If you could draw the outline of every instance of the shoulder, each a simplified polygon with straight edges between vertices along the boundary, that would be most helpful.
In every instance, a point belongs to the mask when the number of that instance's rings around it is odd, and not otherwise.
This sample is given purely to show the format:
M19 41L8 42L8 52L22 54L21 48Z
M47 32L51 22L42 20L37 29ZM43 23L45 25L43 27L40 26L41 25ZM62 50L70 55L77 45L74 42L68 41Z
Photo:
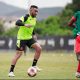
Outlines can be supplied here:
M80 11L78 11L74 13L78 15L79 13L80 15Z
M80 11L75 12L78 13L80 13Z
M29 15L30 14L26 14L24 17L24 21L26 21L28 19Z
M80 16L80 11L76 11L78 12L75 12L73 16L76 18L78 17L79 14Z
M24 18L25 17L29 17L29 14L25 14Z

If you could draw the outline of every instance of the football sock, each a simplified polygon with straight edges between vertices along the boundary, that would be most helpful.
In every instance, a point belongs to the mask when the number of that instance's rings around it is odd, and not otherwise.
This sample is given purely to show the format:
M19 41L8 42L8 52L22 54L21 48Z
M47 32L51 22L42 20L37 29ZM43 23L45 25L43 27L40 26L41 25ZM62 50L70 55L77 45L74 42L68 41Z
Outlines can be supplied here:
M80 62L79 60L78 65L77 72L79 72L80 74Z
M13 72L14 70L15 65L11 65L10 70L10 72Z
M38 60L34 59L33 62L32 66L36 66Z

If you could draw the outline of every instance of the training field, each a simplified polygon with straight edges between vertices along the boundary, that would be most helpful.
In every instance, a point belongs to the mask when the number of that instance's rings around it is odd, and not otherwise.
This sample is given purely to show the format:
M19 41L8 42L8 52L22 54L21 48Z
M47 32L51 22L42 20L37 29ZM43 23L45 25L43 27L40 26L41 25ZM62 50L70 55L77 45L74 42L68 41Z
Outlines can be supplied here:
M23 55L19 60L16 66L15 71L15 75L17 76L10 78L12 77L8 77L8 73L10 66L11 61L15 52L16 51L0 51L0 78L1 80L6 79L33 79L31 80L35 79L33 80L38 79L66 79L64 80L69 79L76 79L75 76L75 74L77 63L76 57L74 53L70 53L70 55L67 51L66 53L64 52L58 53L60 52L56 53L58 52L42 52L41 58L39 60L38 65L41 69L42 67L42 71L37 73L38 74L34 77L29 77L27 74L27 69L31 66L34 54L30 53L26 54L26 56Z

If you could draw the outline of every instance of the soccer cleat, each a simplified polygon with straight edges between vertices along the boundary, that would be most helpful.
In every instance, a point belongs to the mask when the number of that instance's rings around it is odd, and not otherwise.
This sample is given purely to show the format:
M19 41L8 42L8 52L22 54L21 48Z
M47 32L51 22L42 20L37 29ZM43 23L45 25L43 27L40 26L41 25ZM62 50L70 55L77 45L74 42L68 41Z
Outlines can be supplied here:
M76 72L75 76L78 78L80 78L80 73L78 72Z
M34 66L32 66L38 70L36 71L41 71L43 69L38 68L40 67Z
M11 72L7 75L10 77L14 77L15 76L13 72Z

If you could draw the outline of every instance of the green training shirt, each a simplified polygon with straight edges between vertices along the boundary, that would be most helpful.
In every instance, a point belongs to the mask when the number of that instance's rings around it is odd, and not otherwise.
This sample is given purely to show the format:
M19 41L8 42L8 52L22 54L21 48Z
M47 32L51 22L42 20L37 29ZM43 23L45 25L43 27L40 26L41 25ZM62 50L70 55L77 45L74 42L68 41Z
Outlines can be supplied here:
M77 11L74 15L75 19L76 17L76 23L75 21L76 26L73 30L73 33L74 37L77 37L75 36L79 34L80 36L80 11Z
M31 24L33 26L29 28L28 28L24 26L20 26L17 37L17 39L23 40L27 40L32 38L32 34L34 29L34 27L36 24L36 18L31 16L29 16L27 20L24 22L24 16L23 16L19 19L25 24Z

